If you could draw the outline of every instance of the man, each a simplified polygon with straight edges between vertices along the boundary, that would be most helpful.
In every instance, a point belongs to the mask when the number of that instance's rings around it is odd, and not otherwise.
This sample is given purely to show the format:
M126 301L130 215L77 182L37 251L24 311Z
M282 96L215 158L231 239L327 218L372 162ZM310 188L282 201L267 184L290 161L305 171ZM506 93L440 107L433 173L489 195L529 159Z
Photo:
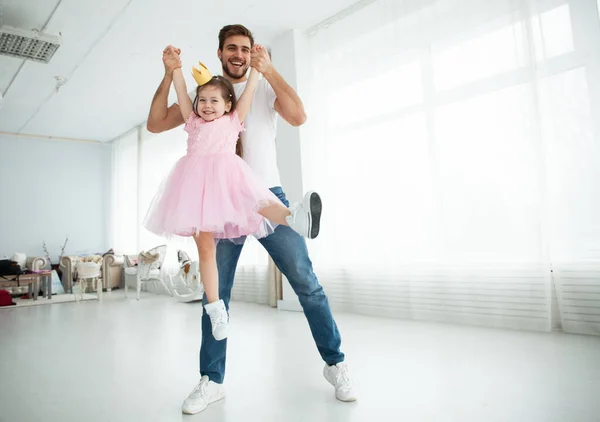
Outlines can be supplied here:
M222 28L219 34L218 56L222 64L224 77L231 81L239 98L245 86L249 67L255 67L263 76L255 93L250 111L245 121L246 131L242 133L243 157L258 176L287 207L289 204L281 187L276 157L276 123L278 114L291 125L298 126L304 123L306 118L302 102L296 93L275 69L266 49L253 49L254 41L251 32L242 25L229 25ZM352 401L356 399L343 354L340 350L341 338L329 306L328 300L313 271L304 238L287 226L278 226L272 235L259 240L280 270L288 279L302 306L318 350L326 364L323 372L325 377L335 388L335 396L342 401ZM223 381L225 372L227 340L216 341L211 332L210 319L204 310L202 320L202 340L200 352L200 368L201 380L184 402L182 408L183 413L194 414L204 410L210 404L224 397ZM147 125L148 130L157 133L182 125L183 120L177 104L166 107L174 68L181 67L179 56L180 50L170 46L163 51L165 75L153 99ZM217 260L219 276L219 293L228 310L236 267L243 245L230 242L219 242L217 249Z

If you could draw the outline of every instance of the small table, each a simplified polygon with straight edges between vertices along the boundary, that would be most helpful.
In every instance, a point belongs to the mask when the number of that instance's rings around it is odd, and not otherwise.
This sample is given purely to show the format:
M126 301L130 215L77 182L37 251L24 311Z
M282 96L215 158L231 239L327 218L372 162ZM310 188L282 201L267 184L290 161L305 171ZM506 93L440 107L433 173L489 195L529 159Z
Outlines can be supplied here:
M8 275L0 276L0 286L6 284L17 285L18 288L22 284L28 284L28 291L31 297L33 293L33 301L37 300L40 280L45 281L45 286L43 286L43 290L44 294L48 299L52 299L52 290L51 271L40 271L32 273L28 273L17 275Z

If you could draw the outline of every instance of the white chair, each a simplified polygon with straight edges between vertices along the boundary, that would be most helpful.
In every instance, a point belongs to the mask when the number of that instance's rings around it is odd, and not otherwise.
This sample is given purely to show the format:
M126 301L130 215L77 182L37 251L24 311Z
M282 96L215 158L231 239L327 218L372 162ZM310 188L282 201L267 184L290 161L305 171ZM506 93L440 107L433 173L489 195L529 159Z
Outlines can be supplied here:
M125 296L128 297L128 288L127 275L135 275L136 279L137 300L140 300L140 293L142 284L152 282L156 293L158 294L158 281L170 296L171 295L171 291L164 282L161 272L162 265L166 256L167 246L165 245L161 245L149 250L145 252L143 251L138 254L138 263L136 267L132 267L128 265L125 266L125 272L126 276L125 283Z
M76 266L77 274L77 282L75 286L73 286L73 291L76 301L82 300L86 291L88 282L92 281L92 289L96 291L99 300L102 300L102 286L100 280L102 263L102 259L99 263L91 262L77 262Z

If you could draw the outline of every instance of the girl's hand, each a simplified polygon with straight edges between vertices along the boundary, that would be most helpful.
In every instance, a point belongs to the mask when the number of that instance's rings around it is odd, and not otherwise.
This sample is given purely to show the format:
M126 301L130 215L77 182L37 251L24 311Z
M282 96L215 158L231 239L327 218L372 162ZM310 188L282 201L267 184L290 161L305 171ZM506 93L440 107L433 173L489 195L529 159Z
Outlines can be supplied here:
M180 58L181 49L168 45L163 52L162 58L165 69L165 74L172 77L173 71L177 68L181 68L182 66Z
M272 65L270 57L268 52L266 48L259 44L255 44L251 51L251 66L261 73L265 74L264 73L269 71Z

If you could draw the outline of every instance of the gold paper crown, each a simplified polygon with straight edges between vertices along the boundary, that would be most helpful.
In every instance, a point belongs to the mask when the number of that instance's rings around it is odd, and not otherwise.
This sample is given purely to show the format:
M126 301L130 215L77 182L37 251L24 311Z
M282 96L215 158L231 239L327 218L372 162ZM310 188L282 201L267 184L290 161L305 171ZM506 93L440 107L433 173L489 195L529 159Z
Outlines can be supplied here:
M195 66L192 69L192 74L199 87L205 84L211 80L212 76L210 72L206 66L201 62L199 62L199 67Z

